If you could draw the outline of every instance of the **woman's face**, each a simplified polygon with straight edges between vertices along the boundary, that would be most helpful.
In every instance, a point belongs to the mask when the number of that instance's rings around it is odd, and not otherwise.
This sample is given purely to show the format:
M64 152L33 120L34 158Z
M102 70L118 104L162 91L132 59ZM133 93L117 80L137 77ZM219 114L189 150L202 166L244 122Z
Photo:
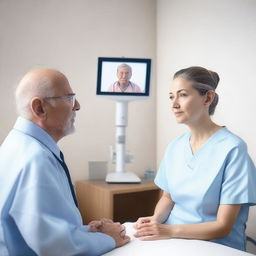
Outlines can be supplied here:
M174 114L178 123L191 124L196 124L204 115L208 115L208 104L206 104L206 95L201 96L197 90L192 87L192 81L190 81L180 77L173 79L170 92L171 107Z

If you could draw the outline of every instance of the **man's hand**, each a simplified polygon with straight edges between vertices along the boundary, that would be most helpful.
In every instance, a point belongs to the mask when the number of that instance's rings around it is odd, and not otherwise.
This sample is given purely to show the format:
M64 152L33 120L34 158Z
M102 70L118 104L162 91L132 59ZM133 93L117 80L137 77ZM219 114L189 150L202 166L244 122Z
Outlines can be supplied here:
M101 221L91 221L88 225L90 226L89 231L90 232L99 232L100 228L102 224Z
M114 239L116 243L116 247L119 247L129 242L130 241L130 237L126 236L126 231L124 226L119 223L114 223L111 219L105 219L105 218L98 221L92 221L88 224L90 227L89 232L101 232L106 234L110 236Z
M102 224L107 222L109 223L113 223L113 221L109 219L104 218L100 220L92 221L88 224L90 227L89 232L101 232L101 228Z
M122 246L130 241L130 237L126 235L125 227L119 223L103 222L101 227L101 231L100 232L104 233L111 236L115 241L116 243L116 247L120 247Z

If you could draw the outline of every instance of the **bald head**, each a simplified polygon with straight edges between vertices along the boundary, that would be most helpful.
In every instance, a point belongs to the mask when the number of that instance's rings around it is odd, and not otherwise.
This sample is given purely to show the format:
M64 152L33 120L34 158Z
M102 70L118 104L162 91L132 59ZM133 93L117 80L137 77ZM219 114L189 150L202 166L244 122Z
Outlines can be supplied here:
M67 78L60 72L56 70L46 69L35 69L27 73L21 80L16 90L16 101L17 111L19 115L26 118L30 118L32 113L31 112L30 104L31 100L35 97L43 98L48 97L55 95L55 93L64 83L68 84Z

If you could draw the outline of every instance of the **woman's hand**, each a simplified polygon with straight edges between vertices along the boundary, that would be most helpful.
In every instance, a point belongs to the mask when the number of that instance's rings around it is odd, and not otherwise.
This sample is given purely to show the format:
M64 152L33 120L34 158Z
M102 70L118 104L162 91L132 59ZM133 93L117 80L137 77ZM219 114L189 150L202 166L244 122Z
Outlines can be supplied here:
M168 239L172 237L171 232L171 226L166 225L164 224L160 224L154 220L153 221L152 217L148 217L144 218L140 218L137 222L140 220L140 222L139 224L135 223L137 231L134 235L136 237L140 239L141 240L153 240Z
M140 223L137 227L137 232L133 235L142 240L153 240L171 238L181 238L192 239L209 240L222 238L227 236L230 232L238 215L242 205L220 205L218 210L217 217L216 221L198 223L192 224L182 224L168 225L160 224L156 221L149 217L144 219L146 223ZM144 221L142 217L140 222Z
M147 223L152 223L154 220L155 222L155 220L154 216L149 216L147 217L140 217L134 225L133 227L136 229L140 229L142 224Z

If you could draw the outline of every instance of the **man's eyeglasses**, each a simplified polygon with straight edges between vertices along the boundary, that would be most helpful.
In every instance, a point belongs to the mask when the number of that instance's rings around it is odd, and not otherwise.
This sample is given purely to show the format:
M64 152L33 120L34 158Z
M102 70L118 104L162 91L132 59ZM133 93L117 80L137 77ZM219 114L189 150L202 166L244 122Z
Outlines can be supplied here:
M49 97L45 97L45 99L67 99L71 101L72 103L72 108L74 108L76 99L76 94L74 93L72 94L61 96L55 96Z

